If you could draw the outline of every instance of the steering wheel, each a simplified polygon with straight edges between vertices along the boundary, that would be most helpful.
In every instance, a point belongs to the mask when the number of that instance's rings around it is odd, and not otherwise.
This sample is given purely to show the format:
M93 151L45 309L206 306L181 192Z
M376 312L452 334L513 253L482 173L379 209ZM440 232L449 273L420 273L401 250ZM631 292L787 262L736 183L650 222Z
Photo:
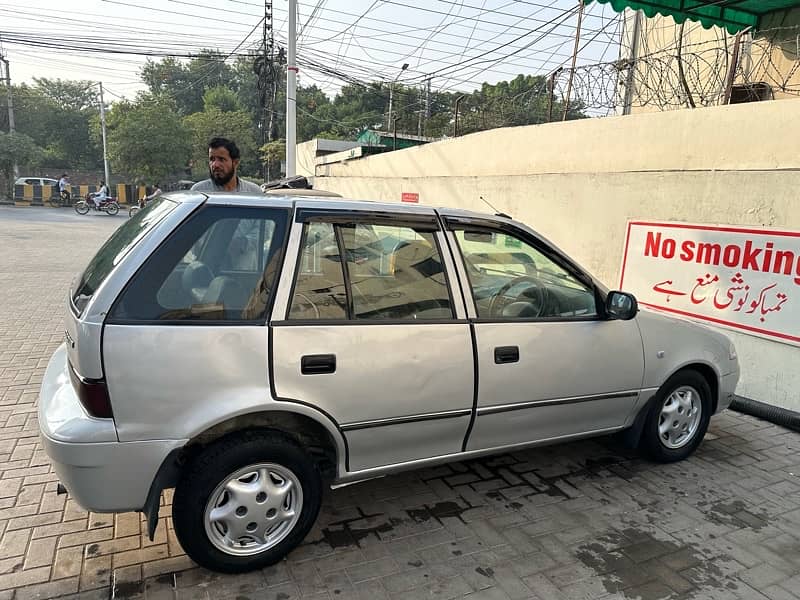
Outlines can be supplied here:
M523 301L528 303L532 308L534 313L527 316L533 318L541 316L544 311L547 296L546 289L537 278L527 275L523 275L514 278L502 286L494 296L491 301L489 307L489 313L491 317L501 316L505 305L500 299L506 297L506 293L515 286L525 283L529 285L522 292L514 297L514 301ZM524 292L526 297L522 298Z

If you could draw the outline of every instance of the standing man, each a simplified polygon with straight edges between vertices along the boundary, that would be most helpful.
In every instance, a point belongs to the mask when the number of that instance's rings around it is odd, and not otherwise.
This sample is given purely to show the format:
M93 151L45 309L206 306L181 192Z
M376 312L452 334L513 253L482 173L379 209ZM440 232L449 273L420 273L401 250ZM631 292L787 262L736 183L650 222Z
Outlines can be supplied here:
M262 193L259 185L240 179L237 173L238 166L240 162L240 152L235 143L225 138L217 137L210 140L208 147L209 172L210 178L199 182L192 186L191 191L214 192L239 192Z

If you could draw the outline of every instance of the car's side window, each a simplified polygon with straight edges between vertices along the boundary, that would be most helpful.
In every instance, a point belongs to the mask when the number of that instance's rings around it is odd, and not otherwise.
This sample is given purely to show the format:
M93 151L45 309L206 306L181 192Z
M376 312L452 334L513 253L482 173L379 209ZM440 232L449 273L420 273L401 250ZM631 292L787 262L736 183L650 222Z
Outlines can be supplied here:
M504 232L481 228L467 229L456 230L455 235L461 251L479 318L498 319L556 319L563 320L593 318L598 315L594 291L566 268L520 237Z
M415 320L453 319L453 306L435 235L430 228L376 221L341 224L309 223L305 224L297 277L289 315L289 319Z
M113 308L110 317L111 321L253 321L263 319L273 288L284 241L288 212L280 209L240 208L210 206L204 208L180 226L160 248L151 256L131 281Z
M318 319L347 319L347 295L345 289L343 270L334 227L331 223L315 222L304 224L301 248L289 318L293 320Z

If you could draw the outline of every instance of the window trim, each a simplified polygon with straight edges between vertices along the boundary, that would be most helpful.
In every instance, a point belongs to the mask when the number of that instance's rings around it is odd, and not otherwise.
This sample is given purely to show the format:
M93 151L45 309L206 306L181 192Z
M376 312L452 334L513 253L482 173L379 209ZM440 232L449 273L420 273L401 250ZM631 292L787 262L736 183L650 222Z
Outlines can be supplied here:
M276 206L248 206L203 204L180 221L136 269L126 282L109 308L108 315L104 321L104 325L143 326L200 326L213 327L226 326L230 327L253 326L263 326L268 323L275 301L276 294L281 278L288 241L292 225L291 212L290 208ZM111 317L117 306L141 272L177 234L179 230L193 219L198 217L206 210L226 211L231 209L237 210L242 209L257 212L268 211L285 215L283 237L274 257L278 264L273 285L273 290L269 297L262 317L258 319L241 320L203 319L171 319L167 320L151 319L124 319ZM208 239L203 243L203 249L207 245Z
M601 321L606 320L603 304L602 294L590 275L567 256L524 230L510 223L470 217L461 217L443 216L447 231L453 232L453 240L460 258L463 271L467 279L466 284L476 315L471 321L477 323L497 324L504 323L553 323ZM564 317L566 316L505 318L501 317L480 317L472 283L462 247L456 236L457 231L484 231L488 233L502 233L516 237L569 273L580 283L586 286L588 291L593 293L595 304L595 314L590 316Z
M295 265L293 278L283 320L271 322L280 325L379 325L465 323L464 319L458 318L453 291L454 282L444 260L442 245L436 233L444 233L437 215L400 214L381 211L355 211L304 209L297 213L295 221L303 227ZM347 265L345 241L341 230L342 226L351 224L386 225L396 227L406 227L420 233L430 233L440 261L445 278L451 317L432 319L358 319L353 316L354 306L349 269ZM295 294L304 247L311 223L328 223L333 227L338 249L346 296L346 314L344 319L291 319L290 314Z

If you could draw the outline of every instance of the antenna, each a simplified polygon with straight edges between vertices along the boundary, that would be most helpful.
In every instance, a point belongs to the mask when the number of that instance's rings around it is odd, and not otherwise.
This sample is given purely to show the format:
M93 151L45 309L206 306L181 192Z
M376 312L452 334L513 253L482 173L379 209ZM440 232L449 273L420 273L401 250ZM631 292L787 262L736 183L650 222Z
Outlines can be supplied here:
M498 216L510 219L512 219L513 218L509 215L505 213L499 211L482 196L478 197L489 206L494 212L495 216Z

